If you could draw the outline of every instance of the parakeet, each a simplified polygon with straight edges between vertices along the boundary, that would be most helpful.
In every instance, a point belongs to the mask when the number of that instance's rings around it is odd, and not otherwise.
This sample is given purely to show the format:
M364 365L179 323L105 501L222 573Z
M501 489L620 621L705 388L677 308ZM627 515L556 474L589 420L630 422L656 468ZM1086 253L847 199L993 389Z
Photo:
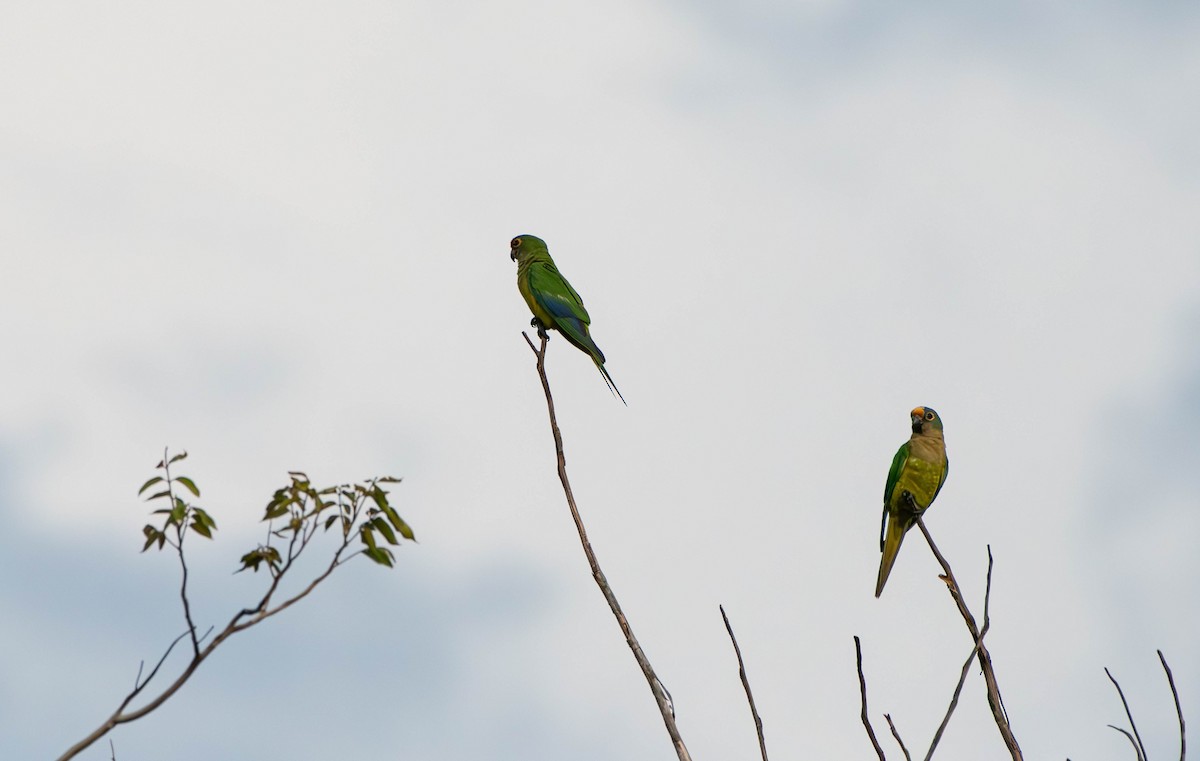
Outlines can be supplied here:
M550 256L545 241L531 235L522 235L512 239L510 246L511 259L518 263L517 280L519 290L534 316L531 322L541 336L550 328L558 330L571 344L590 355L609 388L625 403L623 397L604 366L605 356L589 335L590 317L579 295L559 272Z
M889 575L906 532L914 525L917 517L930 507L945 482L948 471L942 420L934 410L928 407L917 407L911 411L912 433L910 440L902 445L895 455L886 481L880 543L882 556L877 578L876 597L880 596Z

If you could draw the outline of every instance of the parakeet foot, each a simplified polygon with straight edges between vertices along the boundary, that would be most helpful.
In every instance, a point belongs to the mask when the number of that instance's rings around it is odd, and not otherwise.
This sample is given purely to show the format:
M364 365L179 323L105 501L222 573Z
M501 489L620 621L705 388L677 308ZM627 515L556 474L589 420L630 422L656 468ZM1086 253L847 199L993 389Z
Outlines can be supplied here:
M902 490L902 496L910 512L916 517L920 516L924 513L926 508L920 507L916 502L912 494L907 490Z
M548 334L544 325L537 317L533 317L530 322L531 327L535 328L539 337L540 338L548 341Z

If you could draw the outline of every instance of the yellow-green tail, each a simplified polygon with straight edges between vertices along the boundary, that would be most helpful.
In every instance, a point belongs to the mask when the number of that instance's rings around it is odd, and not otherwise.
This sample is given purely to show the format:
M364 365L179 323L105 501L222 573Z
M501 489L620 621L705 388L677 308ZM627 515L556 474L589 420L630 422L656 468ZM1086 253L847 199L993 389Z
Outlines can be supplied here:
M877 599L881 594L892 568L905 535L913 521L891 513L888 517L888 523L885 541L883 546L881 562L878 573L875 595Z

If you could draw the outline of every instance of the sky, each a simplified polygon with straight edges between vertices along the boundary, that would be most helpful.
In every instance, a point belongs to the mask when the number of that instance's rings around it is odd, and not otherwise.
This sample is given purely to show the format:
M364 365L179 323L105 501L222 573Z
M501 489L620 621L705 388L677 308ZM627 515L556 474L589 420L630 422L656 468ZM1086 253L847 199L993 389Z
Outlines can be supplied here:
M262 537L261 510L294 469L325 485L394 474L393 503L418 534L388 571L356 558L298 606L227 641L159 711L118 729L79 758L158 759L673 759L654 701L589 573L554 471L554 451L507 242L518 233L541 236L591 312L592 332L629 407L613 399L587 357L552 337L547 361L575 494L602 567L675 705L680 730L695 760L757 758L755 732L717 605L724 604L739 638L772 758L871 758L861 723L852 636L860 635L875 731L888 711L911 749L928 746L972 643L919 536L909 536L881 599L874 598L882 483L917 404L941 413L952 471L926 522L981 618L988 545L995 556L988 641L1014 733L1029 758L1128 759L1123 712L1103 668L1120 679L1151 755L1171 757L1178 742L1173 703L1154 650L1165 651L1191 724L1200 705L1200 614L1194 604L1200 525L1200 214L1200 10L1192 3L902 3L632 0L606 2L62 3L6 4L0 29L0 348L0 758L54 758L101 723L183 626L175 558L139 549L151 508L135 495L166 447L181 451L219 532L188 544L193 613L202 627L222 623L262 593L264 577L231 572ZM974 672L938 752L942 758L1007 758Z

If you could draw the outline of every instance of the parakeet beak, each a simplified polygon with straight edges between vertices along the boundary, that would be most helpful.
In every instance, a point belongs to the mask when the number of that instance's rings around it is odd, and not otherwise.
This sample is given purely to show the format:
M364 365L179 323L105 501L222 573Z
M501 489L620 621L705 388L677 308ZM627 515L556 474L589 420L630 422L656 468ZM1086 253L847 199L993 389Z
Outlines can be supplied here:
M910 412L913 433L920 433L922 429L925 411L923 407L918 407Z
M512 261L516 261L518 256L515 248L514 248L510 250L510 257Z

